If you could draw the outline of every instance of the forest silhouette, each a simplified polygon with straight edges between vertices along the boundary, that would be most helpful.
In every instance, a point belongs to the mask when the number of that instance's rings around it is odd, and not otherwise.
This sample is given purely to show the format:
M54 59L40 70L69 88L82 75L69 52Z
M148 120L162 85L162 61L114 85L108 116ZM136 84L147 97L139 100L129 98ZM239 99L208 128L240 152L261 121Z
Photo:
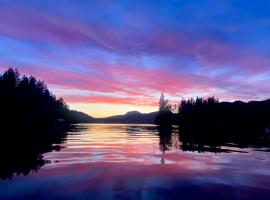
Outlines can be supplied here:
M1 123L9 128L13 128L12 124L15 124L21 128L19 129L33 129L41 126L45 127L52 128L59 124L67 124L74 123L83 122L88 116L76 111L70 110L62 98L58 98L49 91L45 82L38 80L34 77L21 76L17 69L10 68L0 76L0 86L1 96L0 100L1 106Z
M156 118L156 123L165 129L170 129L170 126L174 124L179 125L179 132L181 136L181 142L185 144L184 148L199 148L203 145L208 145L217 146L226 143L236 143L240 146L253 145L269 145L270 106L270 100L243 102L239 101L231 102L220 102L217 98L213 97L201 98L197 97L196 99L192 98L187 100L182 100L177 107L173 109L173 107L162 93L159 103L159 111Z

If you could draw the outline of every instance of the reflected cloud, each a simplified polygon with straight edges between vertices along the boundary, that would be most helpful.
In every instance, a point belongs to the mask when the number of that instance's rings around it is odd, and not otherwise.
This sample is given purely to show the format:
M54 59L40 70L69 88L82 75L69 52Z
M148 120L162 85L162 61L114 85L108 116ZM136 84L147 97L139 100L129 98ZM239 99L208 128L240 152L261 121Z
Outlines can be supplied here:
M259 197L266 200L269 196L270 192L268 187L270 174L268 162L260 158L266 158L269 153L266 147L253 149L249 147L242 148L232 145L218 147L214 150L206 148L185 148L177 126L170 129L162 129L156 125L101 124L80 124L71 129L61 137L48 143L35 143L49 148L45 150L41 149L34 157L31 163L35 163L35 168L27 168L31 171L35 169L38 173L25 173L26 177L14 176L12 182L0 181L0 199L13 198L23 194L25 199L33 198L38 199L41 194L47 194L45 198L76 198L113 199L120 196L126 199L132 199L136 196L140 199L141 195L146 193L157 198L173 199L178 196L194 199L211 194L214 199L221 197L232 199L238 199L236 194L248 194L248 200L253 200ZM25 155L17 151L17 155L27 161L32 154ZM37 162L37 158L41 158L43 162ZM29 145L29 149L33 150L33 145ZM17 165L16 172L21 172L23 168L19 171ZM0 170L4 166L1 161ZM100 191L107 190L106 194ZM14 159L18 160L14 154ZM63 148L54 148L59 146ZM231 151L222 151L226 149ZM52 151L55 149L60 151ZM8 193L5 191L13 191Z

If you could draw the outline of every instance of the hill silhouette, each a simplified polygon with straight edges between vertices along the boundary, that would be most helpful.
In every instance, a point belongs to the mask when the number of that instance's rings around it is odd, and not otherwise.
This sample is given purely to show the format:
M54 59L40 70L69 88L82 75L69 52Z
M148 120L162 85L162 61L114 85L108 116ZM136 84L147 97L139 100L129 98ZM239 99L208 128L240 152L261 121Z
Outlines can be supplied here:
M94 123L115 123L132 124L138 123L145 124L152 124L154 123L157 112L145 113L141 113L137 111L130 111L123 115L117 115L109 117L103 118L94 118Z

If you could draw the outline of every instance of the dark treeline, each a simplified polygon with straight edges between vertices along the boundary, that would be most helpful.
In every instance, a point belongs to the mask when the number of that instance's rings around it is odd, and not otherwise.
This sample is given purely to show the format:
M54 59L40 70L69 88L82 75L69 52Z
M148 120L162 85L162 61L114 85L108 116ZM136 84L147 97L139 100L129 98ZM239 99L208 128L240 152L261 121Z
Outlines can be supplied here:
M75 111L71 111L65 103L62 98L56 98L48 89L46 85L43 81L38 80L34 77L21 76L16 69L9 68L8 70L3 73L0 77L0 92L1 118L0 123L3 125L8 125L10 129L10 124L15 124L21 128L27 129L31 129L42 126L50 127L56 124L61 122L70 123L80 122L86 120L87 116L82 113Z
M156 123L164 127L174 124L179 125L179 128L181 137L181 141L187 144L187 148L190 143L203 144L221 144L225 142L229 143L232 142L245 145L246 144L260 144L267 136L268 128L270 125L270 100L245 102L237 101L231 103L229 102L220 102L215 97L190 99L181 101L178 107L173 110L168 101L164 99L164 95L161 95L160 102L159 101L160 108L156 119Z

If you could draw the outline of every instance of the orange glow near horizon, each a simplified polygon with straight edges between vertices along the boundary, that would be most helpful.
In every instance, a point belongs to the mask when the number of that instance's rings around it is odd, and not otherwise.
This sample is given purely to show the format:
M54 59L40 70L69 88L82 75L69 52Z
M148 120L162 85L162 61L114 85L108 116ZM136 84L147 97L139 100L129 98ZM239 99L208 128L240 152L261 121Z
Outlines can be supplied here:
M116 104L96 103L91 104L87 103L68 103L69 107L72 109L83 112L93 117L101 118L103 117L107 117L115 115L121 115L126 113L130 111L135 111L135 110L143 113L147 113L157 111L157 106L150 106L136 105Z

